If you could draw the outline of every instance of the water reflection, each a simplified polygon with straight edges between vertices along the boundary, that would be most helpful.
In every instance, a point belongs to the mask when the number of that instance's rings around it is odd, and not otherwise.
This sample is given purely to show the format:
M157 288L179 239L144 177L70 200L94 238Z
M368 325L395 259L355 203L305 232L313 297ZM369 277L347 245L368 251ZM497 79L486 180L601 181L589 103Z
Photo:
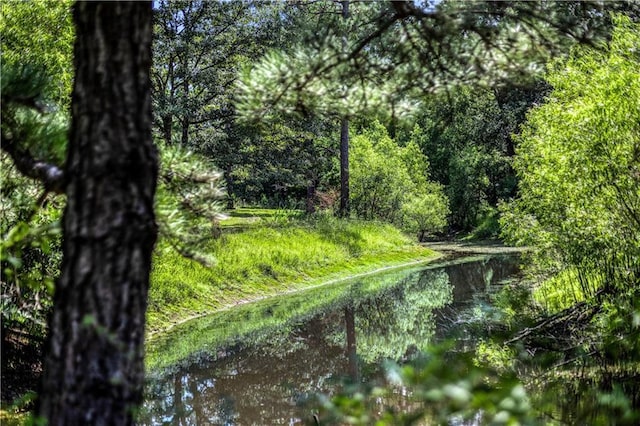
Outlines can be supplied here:
M384 359L402 359L409 352L429 342L435 331L433 310L444 306L452 301L452 289L446 269L421 271L404 279L394 286L383 290L374 295L359 296L355 285L349 307L354 313L354 326L357 339L357 353L360 360L365 363L374 363ZM326 336L327 343L338 345L349 340L344 327L334 328L333 333Z
M258 307L261 320L267 318L266 324L220 346L207 343L197 360L187 365L157 372L147 387L147 400L140 424L202 425L215 424L229 425L304 424L310 420L312 413L301 405L309 396L319 392L332 393L346 376L358 380L374 380L381 376L377 366L382 359L400 360L407 357L433 340L448 323L471 305L482 300L497 282L517 272L516 258L496 257L444 266L364 278L348 284L334 294L329 288L303 296L313 300L295 300L301 295L271 301ZM202 333L212 330L211 324L224 324L234 330L233 321L242 321L248 314L229 311L205 326L197 326L191 330ZM157 344L161 348L167 348L183 339L194 339L187 332ZM293 315L286 319L281 310L283 306ZM399 393L397 402L402 403L406 398ZM270 321L273 317L284 317L276 321Z

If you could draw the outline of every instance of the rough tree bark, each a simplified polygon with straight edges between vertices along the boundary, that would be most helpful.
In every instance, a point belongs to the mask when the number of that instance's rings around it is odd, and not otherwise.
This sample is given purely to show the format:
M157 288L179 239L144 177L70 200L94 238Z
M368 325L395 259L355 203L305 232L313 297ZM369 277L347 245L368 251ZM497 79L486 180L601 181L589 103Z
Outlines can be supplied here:
M76 34L74 67L76 71L72 100L72 121L65 174L67 201L64 217L63 259L60 278L55 291L38 412L51 425L133 425L136 408L141 404L144 372L143 357L144 330L151 257L157 234L153 207L157 175L157 155L150 136L152 124L150 86L152 11L151 2L78 2L74 7Z

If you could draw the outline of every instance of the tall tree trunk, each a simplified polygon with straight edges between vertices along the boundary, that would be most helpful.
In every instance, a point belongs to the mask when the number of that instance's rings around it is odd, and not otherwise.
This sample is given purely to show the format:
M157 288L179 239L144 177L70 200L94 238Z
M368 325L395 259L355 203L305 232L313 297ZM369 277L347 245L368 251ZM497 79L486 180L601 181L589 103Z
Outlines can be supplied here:
M340 208L339 215L342 217L348 217L350 214L350 208L349 171L349 122L347 118L343 118L341 122L340 153ZM342 18L346 20L349 16L349 0L344 0L341 2L342 10ZM347 45L347 35L345 31L342 40L342 47L343 51L346 51Z
M181 143L183 147L187 147L189 142L190 111L189 104L190 86L188 76L188 50L185 50L184 54L183 71L184 69L183 84L183 99L184 99L182 107L183 108L182 127L182 134Z
M341 126L340 151L340 180L341 184L340 195L340 217L348 217L350 214L350 205L349 174L349 121L346 119L342 119Z
M235 209L234 198L234 179L232 174L233 170L231 165L229 165L225 168L224 175L226 186L227 198L227 202L226 209Z
M38 413L52 425L133 425L135 409L141 405L144 373L143 356L145 316L152 253L157 233L153 208L157 174L157 156L151 137L152 124L150 86L152 11L151 2L79 2L73 7L76 32L74 67L76 72L72 100L72 121L66 166L67 186L67 204L64 215L64 236L61 275L55 291Z
M167 87L165 88L160 96L164 97L168 97L168 101L164 108L171 110L175 101L175 93L174 70L174 62L172 58L169 61L168 68ZM162 128L164 141L168 146L172 145L173 131L173 118L174 114L170 112L166 112L162 117ZM168 95L166 94L168 89Z
M309 178L307 182L306 206L306 213L310 214L314 214L316 211L316 196L318 183L318 179L314 177L315 178Z

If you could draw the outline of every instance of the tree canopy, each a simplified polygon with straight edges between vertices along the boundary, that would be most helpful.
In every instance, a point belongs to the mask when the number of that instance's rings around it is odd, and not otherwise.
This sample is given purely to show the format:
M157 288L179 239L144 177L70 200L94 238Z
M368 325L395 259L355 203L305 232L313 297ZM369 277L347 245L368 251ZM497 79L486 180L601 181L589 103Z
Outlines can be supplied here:
M254 66L246 69L240 82L239 108L246 117L268 117L275 110L291 113L311 110L348 116L393 105L395 114L411 111L415 96L447 90L461 84L477 84L491 87L515 79L521 79L541 70L545 61L575 42L591 42L605 36L610 26L607 10L630 7L627 3L608 4L601 2L477 2L449 1L437 3L401 1L362 6L362 13L355 12L343 23L335 14L327 16L325 33L313 43L296 47L287 52L273 50ZM342 48L341 40L345 31L356 31L359 36L348 40L346 49Z

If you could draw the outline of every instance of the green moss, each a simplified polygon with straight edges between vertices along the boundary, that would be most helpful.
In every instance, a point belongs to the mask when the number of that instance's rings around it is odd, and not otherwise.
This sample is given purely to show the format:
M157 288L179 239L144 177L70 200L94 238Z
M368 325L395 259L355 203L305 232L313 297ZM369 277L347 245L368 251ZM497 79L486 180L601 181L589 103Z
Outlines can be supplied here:
M434 257L435 252L415 244L397 229L387 224L337 219L325 216L309 220L292 222L286 226L278 225L247 228L243 232L226 234L222 238L210 241L209 250L217 262L210 268L180 256L160 243L154 259L149 297L148 330L153 333L192 317L212 312L223 307L288 291L299 290L337 279L387 266L410 263Z

